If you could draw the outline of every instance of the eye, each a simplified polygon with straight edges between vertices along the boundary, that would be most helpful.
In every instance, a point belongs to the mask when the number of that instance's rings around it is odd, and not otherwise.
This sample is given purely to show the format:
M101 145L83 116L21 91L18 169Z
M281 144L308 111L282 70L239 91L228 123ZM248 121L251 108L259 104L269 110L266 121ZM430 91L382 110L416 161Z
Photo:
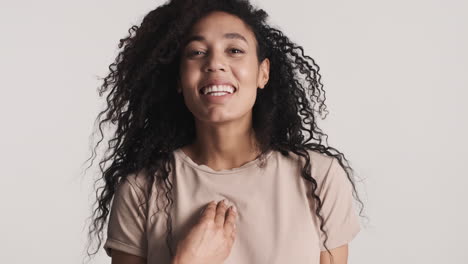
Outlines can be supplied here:
M239 54L240 53L244 53L242 50L234 48L230 49L230 51L234 51L234 53ZM236 51L238 52L235 52Z
M203 53L203 51L193 50L188 52L188 56L192 57L193 56L199 55L199 54Z

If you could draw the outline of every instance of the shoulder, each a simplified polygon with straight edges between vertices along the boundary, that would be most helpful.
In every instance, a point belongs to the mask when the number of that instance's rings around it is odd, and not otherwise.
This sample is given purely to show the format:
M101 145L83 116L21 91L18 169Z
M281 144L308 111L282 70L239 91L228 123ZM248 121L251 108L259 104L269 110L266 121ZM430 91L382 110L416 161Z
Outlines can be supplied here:
M147 170L143 169L138 172L130 173L132 174L127 175L126 179L125 179L128 183L133 185L142 187L143 186L147 186L149 183L149 179L148 175Z
M141 170L141 171L128 174L128 175L121 179L117 185L116 190L116 195L124 197L132 196L136 198L141 199L148 196L150 190L149 186L150 182L148 175L145 170Z
M314 150L306 150L309 156L309 164L311 168L311 172L315 174L325 174L330 168L333 164L334 162L338 164L335 157L327 155L318 151ZM288 156L291 161L295 162L300 164L300 166L304 166L306 161L305 158L290 151ZM283 158L287 158L281 154L280 154Z
M331 156L321 153L317 151L309 150L310 159L311 163L311 171L312 175L316 175L319 178L321 178L328 174L333 170L337 168L337 166L340 167L339 163L336 157Z
M312 178L316 181L319 186L321 186L323 182L338 181L344 181L346 178L346 173L345 171L336 157L325 154L315 150L307 150L309 157L309 166L307 170ZM295 166L299 171L303 170L306 164L306 160L305 157L299 155L289 151L289 156L284 156L280 154L284 160L288 160L288 162L291 166Z
M330 156L315 150L307 150L307 151L309 154L310 160L312 164L316 167L329 168L332 164L333 162L336 158L332 156Z

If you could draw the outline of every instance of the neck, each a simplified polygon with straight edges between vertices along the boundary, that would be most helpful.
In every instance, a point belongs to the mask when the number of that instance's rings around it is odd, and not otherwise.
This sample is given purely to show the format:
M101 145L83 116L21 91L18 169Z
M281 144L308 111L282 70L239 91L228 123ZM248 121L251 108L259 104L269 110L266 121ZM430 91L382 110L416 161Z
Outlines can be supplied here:
M245 129L240 129L238 123L235 128L233 125L228 125L215 127L213 126L197 126L197 137L193 143L182 148L186 155L190 157L193 161L199 165L205 165L215 170L222 170L240 167L244 164L257 158L260 153L256 145L256 140L253 128L249 126Z

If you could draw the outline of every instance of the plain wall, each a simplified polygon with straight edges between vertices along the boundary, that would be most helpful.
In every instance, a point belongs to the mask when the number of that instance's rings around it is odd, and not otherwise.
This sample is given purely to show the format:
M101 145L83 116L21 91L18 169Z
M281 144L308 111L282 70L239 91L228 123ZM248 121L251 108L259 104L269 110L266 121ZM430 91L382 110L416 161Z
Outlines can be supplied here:
M467 170L468 158L468 103L468 1L418 1L414 0L378 1L281 1L263 0L254 2L270 14L270 21L304 49L319 64L330 113L320 125L329 136L329 144L345 153L357 175L365 180L359 186L369 221L350 245L349 263L371 264L418 263L430 264L449 263L466 263L468 256ZM116 54L119 39L127 36L127 30L162 1L89 1L2 1L0 5L1 46L0 51L1 122L0 151L2 172L0 198L0 259L2 263L82 263L87 231L86 226L94 196L92 182L97 176L95 168L83 174L85 160L91 155L90 140L95 118L104 105L96 90L103 83L97 77L104 77ZM102 250L91 263L110 263L110 259Z

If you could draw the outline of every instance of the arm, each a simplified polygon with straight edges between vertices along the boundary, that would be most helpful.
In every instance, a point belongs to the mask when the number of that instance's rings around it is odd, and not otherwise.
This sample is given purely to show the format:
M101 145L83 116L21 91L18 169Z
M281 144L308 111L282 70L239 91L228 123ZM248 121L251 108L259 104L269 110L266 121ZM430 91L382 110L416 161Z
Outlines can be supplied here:
M146 259L138 256L133 255L117 250L113 249L111 255L112 260L111 264L145 264L147 263Z
M333 256L334 264L347 264L348 260L348 244L343 245L337 248L331 249L330 250ZM331 263L331 259L330 254L326 251L321 251L320 258L320 264L329 264Z
M146 229L146 222L147 206L140 206L143 201L141 198L147 195L142 191L145 189L138 186L146 186L146 182L141 182L133 175L129 175L126 179L119 183L114 196L109 216L108 230L106 242L103 246L108 256L112 258L112 264L142 264L146 263L147 250Z

